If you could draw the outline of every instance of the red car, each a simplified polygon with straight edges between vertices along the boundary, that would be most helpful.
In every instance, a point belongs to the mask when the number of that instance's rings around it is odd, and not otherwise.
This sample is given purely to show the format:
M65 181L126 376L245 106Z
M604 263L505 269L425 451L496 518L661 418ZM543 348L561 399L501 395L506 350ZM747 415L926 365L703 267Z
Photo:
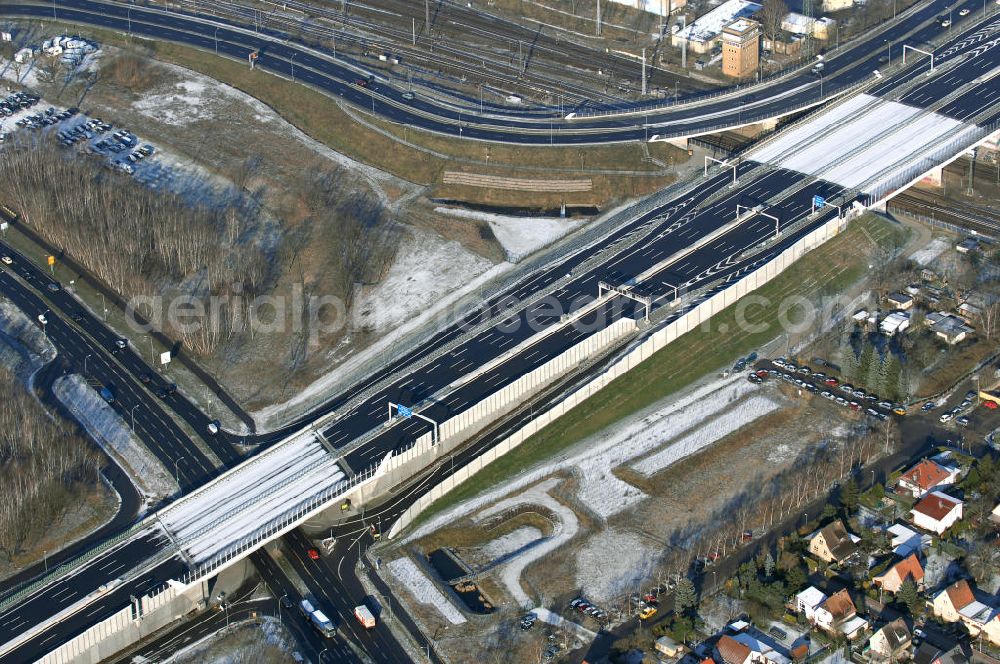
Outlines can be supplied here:
M988 400L984 400L983 402L983 406L987 408L987 409L994 410L998 408L998 404L996 402Z
M309 548L307 552L308 557L313 560L320 560L320 555L317 549L313 548Z
M828 378L824 380L825 385L836 387L839 383L839 382L836 378L832 377Z

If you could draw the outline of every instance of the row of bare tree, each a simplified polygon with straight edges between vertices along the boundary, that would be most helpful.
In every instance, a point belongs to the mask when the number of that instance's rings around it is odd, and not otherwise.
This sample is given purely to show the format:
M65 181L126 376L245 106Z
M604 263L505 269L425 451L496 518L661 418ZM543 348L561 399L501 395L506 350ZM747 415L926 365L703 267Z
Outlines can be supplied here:
M53 419L23 387L9 370L0 366L0 484L4 489L4 500L0 501L0 549L9 559L43 535L45 530L66 510L79 502L97 484L100 458L90 444L78 434L75 426L58 419Z
M210 315L186 330L163 315L170 302L165 298L160 312L140 307L139 312L148 319L163 321L164 331L181 340L197 354L208 355L251 335L253 298L271 294L283 271L290 269L300 251L321 252L330 257L321 275L301 275L306 295L339 297L349 308L355 284L378 281L390 267L397 245L397 225L375 196L355 188L347 173L338 168L303 174L300 193L310 217L296 232L263 222L259 205L248 196L230 196L227 203L191 201L191 196L151 189L122 174L105 169L74 151L60 153L48 138L28 134L5 146L0 164L0 199L20 212L24 220L51 243L63 249L125 298L182 294L200 300Z

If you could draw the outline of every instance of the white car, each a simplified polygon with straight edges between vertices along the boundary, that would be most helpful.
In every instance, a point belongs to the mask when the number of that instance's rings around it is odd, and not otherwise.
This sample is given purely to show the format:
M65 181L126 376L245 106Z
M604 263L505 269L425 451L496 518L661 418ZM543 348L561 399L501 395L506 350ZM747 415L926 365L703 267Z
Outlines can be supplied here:
M47 320L46 316L43 314L39 314L37 317L38 321L43 325L46 325L48 321Z
M942 414L939 418L939 422L946 423L953 419L954 415L951 411L949 411Z
M3 255L5 256L0 257L0 261L2 261L2 263L6 265L10 265L13 263L13 259L9 256L7 255Z
M218 420L213 420L215 421L210 422L207 427L208 431L211 435L215 435L219 432L220 428L220 424Z
M963 17L968 15L970 13L970 9L966 8L964 8L959 11L959 15Z
M944 28L950 27L951 23L950 19L945 19L940 22L940 26Z

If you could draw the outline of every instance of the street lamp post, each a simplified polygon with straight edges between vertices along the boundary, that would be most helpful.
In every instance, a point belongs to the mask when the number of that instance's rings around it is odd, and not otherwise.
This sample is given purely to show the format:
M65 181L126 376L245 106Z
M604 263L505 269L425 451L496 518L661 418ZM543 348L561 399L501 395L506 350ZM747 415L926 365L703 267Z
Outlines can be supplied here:
M135 433L135 418L134 414L135 410L141 404L135 404L131 409L130 411L132 427L133 433Z
M175 481L179 486L179 473L178 469L179 461L185 459L184 455L176 458L174 463L175 467Z
M292 56L290 60L291 68L291 75L292 81L294 84L295 80L294 61L294 60L297 55L297 52L292 54Z
M84 373L85 377L88 374L87 369L87 362L88 360L91 356L91 354L87 354L85 357L84 362Z
M219 54L218 43L218 35L219 27L217 27L216 26L214 35L215 47L215 54L217 55Z

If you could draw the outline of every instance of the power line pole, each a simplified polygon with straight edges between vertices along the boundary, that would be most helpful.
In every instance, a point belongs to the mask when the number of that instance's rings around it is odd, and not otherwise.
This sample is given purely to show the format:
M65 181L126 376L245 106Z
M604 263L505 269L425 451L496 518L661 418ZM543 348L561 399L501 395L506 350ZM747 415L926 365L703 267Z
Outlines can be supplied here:
M425 23L427 34L430 34L431 28L430 19L429 0L425 0Z
M415 18L416 17L412 18L412 44L416 46L416 35L415 22Z
M601 36L601 0L597 0L596 17L596 36Z

